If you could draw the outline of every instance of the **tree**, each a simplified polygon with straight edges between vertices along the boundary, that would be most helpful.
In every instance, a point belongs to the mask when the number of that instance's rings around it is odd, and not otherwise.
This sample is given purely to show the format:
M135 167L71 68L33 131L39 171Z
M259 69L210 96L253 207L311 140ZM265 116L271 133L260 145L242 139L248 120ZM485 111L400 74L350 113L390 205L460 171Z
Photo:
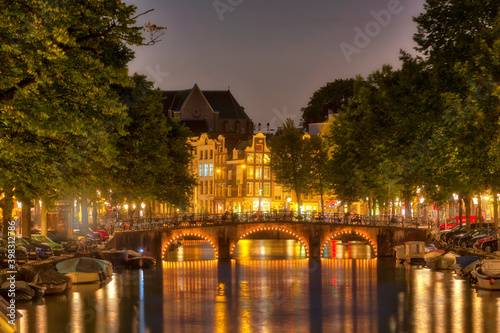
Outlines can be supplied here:
M111 168L112 178L109 188L113 189L117 198L125 199L130 202L137 201L158 201L168 203L183 208L187 206L192 188L196 183L195 179L189 172L188 166L192 157L188 140L190 135L188 130L175 119L164 114L161 102L162 94L159 90L153 90L153 83L147 81L145 77L137 74L131 77L130 84L126 86L116 87L123 101L128 107L127 111L130 121L125 128L126 134L120 136L117 142L118 155Z
M301 215L302 195L308 193L311 176L310 160L307 150L308 145L299 128L295 127L293 120L287 119L283 125L281 132L276 135L270 142L271 158L271 166L276 182L282 185L286 188L295 192L297 198L298 210L298 214Z
M316 123L325 122L328 118L328 113L329 111L336 115L339 112L342 106L347 104L349 100L353 97L354 89L354 79L339 79L328 83L315 92L309 101L307 106L301 109L302 113L301 124L302 128L307 131L309 123Z
M2 168L0 187L5 191L16 188L16 196L28 200L37 197L50 197L55 188L65 183L78 182L74 175L88 175L84 170L93 165L92 160L106 166L115 154L111 132L122 133L126 118L124 107L119 101L118 96L111 88L111 83L120 82L127 78L127 70L122 66L110 66L104 60L103 55L107 46L120 44L124 41L130 44L142 45L141 27L135 27L135 7L111 0L74 1L68 4L55 1L22 0L1 2L0 7L1 76L0 81L0 138L0 164Z
M310 187L312 192L320 195L321 207L321 213L324 214L324 193L328 191L330 188L328 168L327 167L329 158L328 153L328 149L324 140L321 135L316 135L310 137L305 143L306 145L305 149L309 154L311 173L311 180Z

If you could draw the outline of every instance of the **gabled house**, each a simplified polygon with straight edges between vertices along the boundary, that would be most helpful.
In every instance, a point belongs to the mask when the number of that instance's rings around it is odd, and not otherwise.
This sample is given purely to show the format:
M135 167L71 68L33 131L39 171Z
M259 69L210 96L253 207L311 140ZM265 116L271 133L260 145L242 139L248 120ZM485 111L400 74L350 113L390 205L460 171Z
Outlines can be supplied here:
M245 112L243 107L239 104L229 90L202 91L196 83L192 89L172 91L163 91L163 98L164 112L167 116L178 118L190 129L194 136L198 136L204 133L212 133L224 135L227 140L244 140L252 137L253 131L253 122Z

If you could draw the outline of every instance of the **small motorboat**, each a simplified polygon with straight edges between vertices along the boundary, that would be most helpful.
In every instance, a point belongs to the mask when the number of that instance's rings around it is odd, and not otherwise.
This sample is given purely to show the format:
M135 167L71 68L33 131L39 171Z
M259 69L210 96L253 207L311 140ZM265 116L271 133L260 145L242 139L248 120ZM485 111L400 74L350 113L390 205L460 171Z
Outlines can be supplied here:
M459 255L453 252L450 252L443 254L436 257L431 260L430 264L430 268L434 270L452 270L453 266L456 262L456 258L460 256Z
M424 257L425 265L429 267L431 266L432 261L441 256L445 254L445 251L443 250L437 249L439 250L432 250L425 254Z
M111 279L113 272L112 265L109 261L86 257L80 257L76 258L73 258L60 262L56 265L56 269L61 273L70 277L73 284L86 283L95 283L104 282Z
M500 259L483 259L480 264L476 269L471 272L470 280L474 284L479 288L489 290L500 290Z
M126 266L127 262L128 255L128 251L126 250L118 250L112 249L114 250L105 250L99 251L99 253L102 259L110 261L112 263L113 267L121 267Z
M131 250L127 250L128 255L126 264L126 268L150 268L155 266L156 264L156 259L148 256L145 256L141 253Z
M425 242L421 241L410 241L404 243L404 253L405 263L416 265L420 265L424 264L425 258L424 259L425 251Z

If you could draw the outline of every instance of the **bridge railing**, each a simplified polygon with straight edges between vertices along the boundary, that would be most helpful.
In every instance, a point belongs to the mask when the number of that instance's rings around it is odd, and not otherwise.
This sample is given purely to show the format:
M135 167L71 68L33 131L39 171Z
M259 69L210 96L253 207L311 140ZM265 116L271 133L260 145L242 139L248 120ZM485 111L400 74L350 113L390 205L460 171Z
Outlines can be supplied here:
M149 230L163 228L171 228L215 225L233 223L260 222L297 222L326 223L347 225L388 226L408 228L429 227L431 221L419 218L405 219L400 216L372 216L357 214L351 214L347 215L338 213L312 214L297 215L290 212L278 212L274 213L244 213L238 214L234 213L216 214L186 214L166 216L150 219L138 219L120 220L109 223L106 227L112 231L135 230Z

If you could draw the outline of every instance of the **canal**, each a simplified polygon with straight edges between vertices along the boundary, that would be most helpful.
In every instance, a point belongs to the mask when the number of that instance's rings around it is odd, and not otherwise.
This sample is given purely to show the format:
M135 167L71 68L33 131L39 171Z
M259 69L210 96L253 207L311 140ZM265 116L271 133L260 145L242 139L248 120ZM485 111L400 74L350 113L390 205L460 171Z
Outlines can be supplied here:
M311 261L305 258L302 246L294 240L239 240L235 253L236 259L226 263L219 263L213 259L213 249L207 242L189 240L157 268L146 270L134 270L116 269L112 281L104 285L74 285L69 293L45 298L34 302L16 304L21 315L21 332L31 333L96 332L102 333L157 332L353 332L500 332L500 293L476 290L470 287L467 281L455 279L452 271L434 271L424 268L399 265L389 258L371 258L370 247L361 243L327 245L324 258L319 261Z

